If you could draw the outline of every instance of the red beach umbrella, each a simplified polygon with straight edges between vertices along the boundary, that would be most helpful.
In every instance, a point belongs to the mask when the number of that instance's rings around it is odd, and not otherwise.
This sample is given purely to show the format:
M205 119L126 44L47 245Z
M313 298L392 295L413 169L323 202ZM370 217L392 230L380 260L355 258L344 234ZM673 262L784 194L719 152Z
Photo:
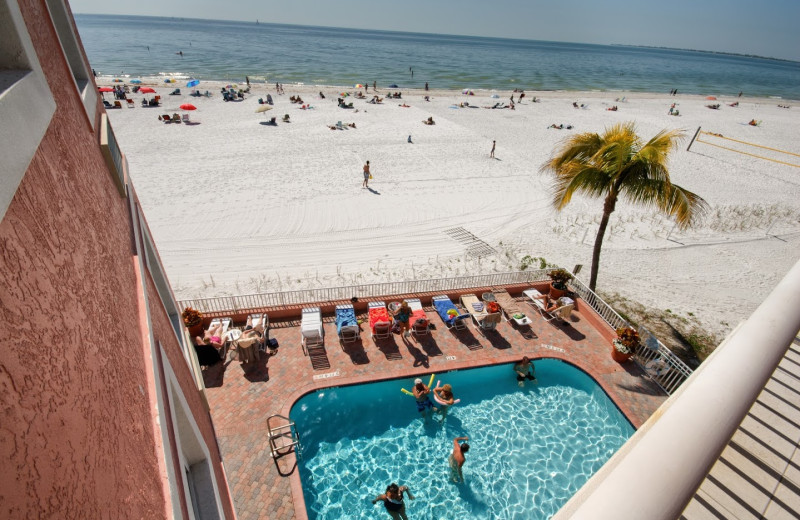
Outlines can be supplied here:
M137 91L140 93L155 93L155 90L149 87L142 87Z
M101 92L105 93L106 92L113 92L114 90L113 88L109 87L98 87L98 91Z
M706 99L709 100L715 100L718 99L714 96L707 96Z
M179 109L190 111L198 109L194 105L187 103L185 104L180 105Z

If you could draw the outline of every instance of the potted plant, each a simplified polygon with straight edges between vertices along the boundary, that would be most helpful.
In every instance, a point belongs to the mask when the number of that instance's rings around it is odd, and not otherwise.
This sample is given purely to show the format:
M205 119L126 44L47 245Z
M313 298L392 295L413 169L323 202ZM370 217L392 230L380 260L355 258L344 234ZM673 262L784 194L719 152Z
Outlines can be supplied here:
M202 313L199 311L190 307L186 307L182 313L182 316L184 323L192 337L197 336L202 334L203 330Z
M635 353L640 344L640 338L638 332L631 327L621 327L616 330L617 338L612 343L612 358L618 362L624 362L629 360Z
M551 271L548 274L551 280L550 287L550 298L556 299L565 295L567 290L567 284L572 278L571 274L563 268L559 268Z

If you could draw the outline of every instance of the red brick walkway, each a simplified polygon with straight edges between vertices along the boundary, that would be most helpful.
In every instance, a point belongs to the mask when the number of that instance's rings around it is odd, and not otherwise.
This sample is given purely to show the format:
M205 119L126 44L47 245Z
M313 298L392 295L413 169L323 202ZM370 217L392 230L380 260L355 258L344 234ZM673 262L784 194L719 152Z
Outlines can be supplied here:
M544 321L529 304L532 327L517 328L504 320L495 332L482 336L471 323L466 331L450 332L431 307L426 307L428 317L437 328L428 339L406 341L399 336L373 342L366 323L362 327L361 341L340 347L333 316L324 316L325 347L320 356L304 357L300 342L299 321L272 323L270 335L279 341L278 354L261 361L247 370L237 361L221 363L204 371L208 399L237 513L239 519L306 519L299 480L292 456L280 459L277 465L270 456L266 418L279 413L288 416L292 404L303 394L319 388L480 366L511 362L522 357L563 359L586 371L600 384L637 429L667 397L631 362L621 366L610 358L610 329L595 329L596 315L584 305L579 305L568 326ZM327 378L312 379L316 376L331 375Z

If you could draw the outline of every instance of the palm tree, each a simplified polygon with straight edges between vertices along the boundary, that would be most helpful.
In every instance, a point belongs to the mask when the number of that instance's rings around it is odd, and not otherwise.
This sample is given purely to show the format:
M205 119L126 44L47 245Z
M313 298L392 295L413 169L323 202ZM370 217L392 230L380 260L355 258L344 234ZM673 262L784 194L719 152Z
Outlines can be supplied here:
M669 153L684 136L681 130L663 130L643 145L636 133L634 123L629 122L608 127L603 134L585 133L574 135L565 141L550 160L543 165L541 170L555 174L553 205L558 210L563 209L576 193L605 198L603 213L594 245L589 288L594 290L596 285L601 247L608 222L620 195L632 202L647 207L655 207L666 215L674 217L679 227L685 229L692 226L707 209L707 203L699 196L677 185L671 183L666 164Z

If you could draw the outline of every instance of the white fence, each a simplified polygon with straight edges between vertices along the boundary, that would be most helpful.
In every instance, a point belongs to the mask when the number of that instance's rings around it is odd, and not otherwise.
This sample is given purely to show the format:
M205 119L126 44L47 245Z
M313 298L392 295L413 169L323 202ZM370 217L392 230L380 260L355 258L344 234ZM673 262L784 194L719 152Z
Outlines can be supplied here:
M551 268L460 277L378 283L326 288L315 288L292 291L182 300L178 302L180 308L192 307L206 314L235 313L269 307L280 307L327 302L348 301L352 298L389 298L393 295L428 293L445 293L464 289L525 284L548 281ZM693 371L658 340L637 350L634 359L667 394L674 392ZM630 324L576 277L570 284L583 301L591 307L614 329Z

